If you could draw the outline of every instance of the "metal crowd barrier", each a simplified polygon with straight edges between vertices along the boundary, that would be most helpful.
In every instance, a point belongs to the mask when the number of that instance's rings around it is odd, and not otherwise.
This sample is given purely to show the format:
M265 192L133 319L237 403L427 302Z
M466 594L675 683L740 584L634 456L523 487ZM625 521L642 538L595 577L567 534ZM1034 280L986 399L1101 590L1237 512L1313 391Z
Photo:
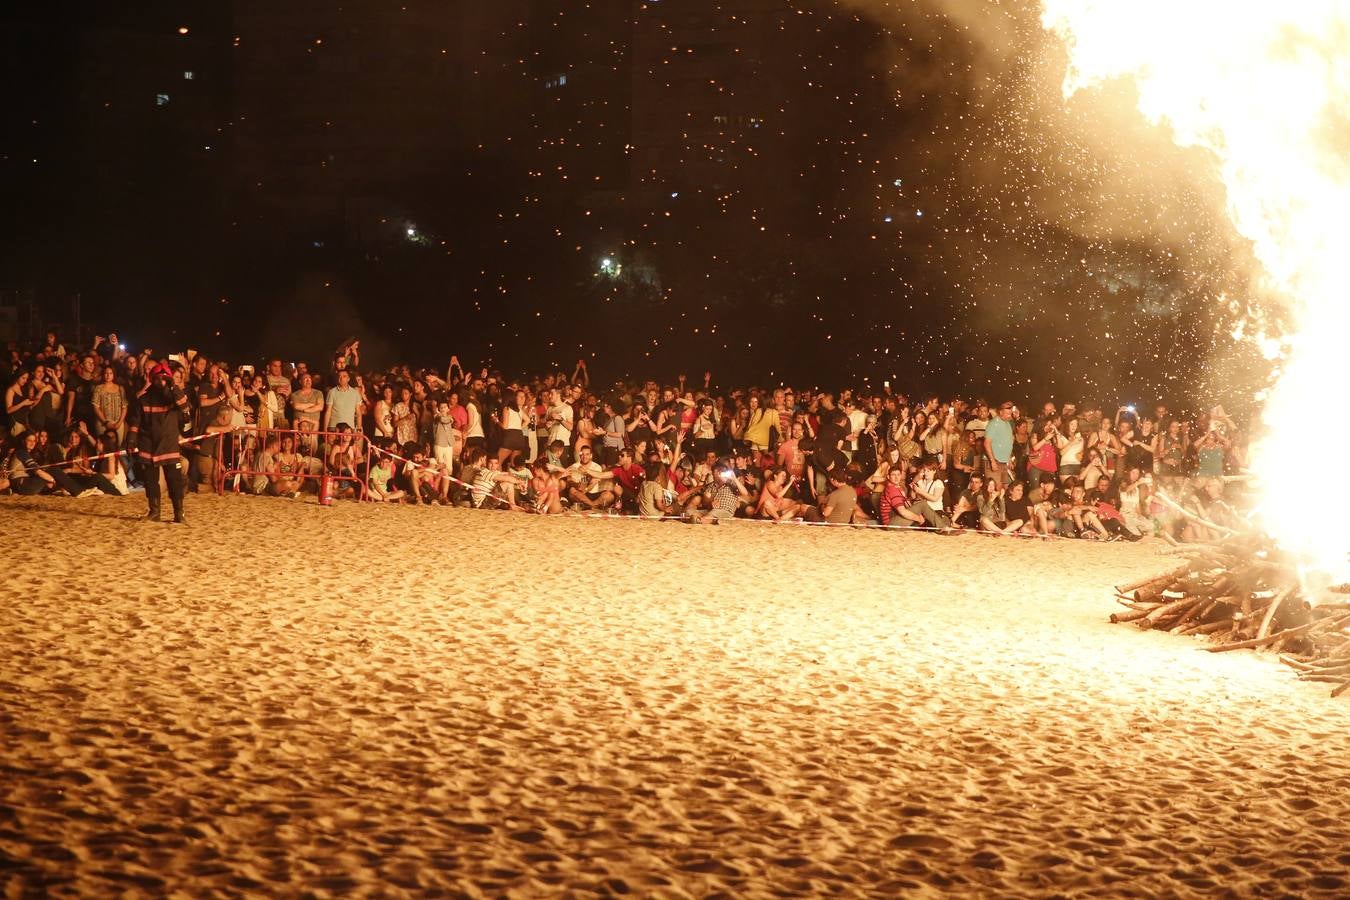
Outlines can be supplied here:
M317 481L320 504L331 503L333 484L351 483L358 490L358 499L365 500L368 495L368 484L372 455L371 439L357 429L349 432L299 430L295 429L264 429L252 425L213 433L216 445L213 454L213 486L217 494L227 494L227 486L233 482L232 493L240 493L240 480L260 476L275 477L282 476L296 479ZM305 455L302 445L312 445L319 463L319 473L312 473L307 468L298 472L254 469L253 464L268 438L274 435L279 438L289 435L295 438L296 451L302 459L317 458ZM328 472L327 456L333 440L348 436L362 451L360 470L354 477ZM226 455L227 445L231 451Z

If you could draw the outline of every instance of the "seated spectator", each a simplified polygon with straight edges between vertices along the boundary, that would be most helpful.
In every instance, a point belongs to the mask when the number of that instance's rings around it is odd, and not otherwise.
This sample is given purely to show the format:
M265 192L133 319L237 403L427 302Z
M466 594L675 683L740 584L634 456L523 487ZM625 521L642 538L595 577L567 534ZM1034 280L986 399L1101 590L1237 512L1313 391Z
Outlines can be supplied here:
M1150 501L1152 492L1151 476L1146 478L1139 467L1131 467L1119 489L1120 510L1127 527L1135 533L1146 536L1154 534L1157 525L1150 514Z
M652 460L647 463L644 470L644 477L638 492L637 504L638 512L643 518L658 519L670 514L674 506L675 496L673 491L664 486L666 478L666 465L658 460Z
M804 515L806 506L790 498L789 492L793 479L784 468L776 466L770 470L761 490L755 512L756 517L778 521L787 521Z
M121 447L121 441L115 431L107 431L100 440L98 450L99 457L98 466L99 472L113 484L120 494L127 494L129 490L128 470Z
M414 505L433 504L437 502L448 503L448 484L439 469L428 461L424 446L410 442L402 447L402 455L405 461L402 466L400 489L404 490L409 502ZM478 446L473 453L465 452L464 481L471 483L486 453Z
M957 499L952 512L951 517L953 527L967 529L978 529L981 525L981 496L984 485L983 475L975 474L970 477L967 488L961 492Z
M692 517L691 521L701 524L716 524L722 520L734 518L743 503L748 503L752 498L728 460L719 460L715 467L714 472L710 479L708 495L708 511L702 515Z
M983 483L983 488L977 497L978 503L979 526L981 530L1000 535L1014 535L1025 525L1025 519L1014 519L1008 513L1005 493L993 479Z
M406 496L405 492L397 488L394 484L394 461L387 455L380 453L373 456L367 481L368 497L375 502L398 502Z
M561 500L561 486L557 475L544 457L535 460L532 468L531 491L535 511L542 514L551 515L561 514L564 510Z
M637 512L637 501L639 492L645 477L644 471L634 460L633 451L627 448L619 448L617 452L617 463L611 470L614 488L620 506L630 512Z
M1095 504L1088 502L1085 489L1081 484L1075 484L1069 491L1069 503L1068 514L1072 521L1079 538L1107 540L1111 539L1111 533L1102 522Z
M889 468L886 475L886 484L878 500L878 511L881 524L888 527L899 527L907 524L922 525L927 521L925 516L911 509L912 502L905 492L906 468L902 463Z
M821 502L821 515L824 521L831 524L852 524L858 511L856 491L847 476L846 472L834 472L829 477L830 491Z
M254 460L252 467L253 472L247 490L256 495L262 495L272 493L269 489L272 483L271 474L275 470L276 462L276 456L280 449L280 438L274 433L269 433L264 439L262 448Z
M74 497L88 496L98 492L95 488L83 488L57 467L43 468L35 456L38 448L38 434L30 430L22 434L12 456L8 475L12 493L29 496L61 490Z
M500 502L486 504L491 508L506 508L516 506L516 490L526 488L529 483L510 472L502 471L500 458L495 457L485 457L483 464L477 467L470 494L474 508L482 508L490 496Z
M66 465L61 469L80 489L79 493L83 494L91 489L108 496L117 496L122 493L105 477L95 469L90 459L90 451L96 449L89 438L86 422L80 421L77 428L72 430L67 437L67 442L63 449Z
M276 496L288 496L294 499L299 497L303 481L300 475L304 472L302 458L296 453L296 439L291 433L282 433L279 442L279 448L275 453L273 458L276 474L269 476L269 491Z
M949 528L951 524L944 511L945 484L937 475L937 463L932 457L924 457L917 476L911 484L913 501L910 507L911 511L921 514L929 525L941 529Z
M589 510L603 510L612 507L616 498L615 492L607 487L609 481L607 471L592 459L592 449L589 443L581 443L577 449L577 462L565 470L565 477L568 484L567 497L574 506Z
M360 480L357 474L361 458L355 443L351 426L344 422L336 426L337 436L327 452L326 461L326 473L339 483L340 496L351 498L358 496L360 491Z

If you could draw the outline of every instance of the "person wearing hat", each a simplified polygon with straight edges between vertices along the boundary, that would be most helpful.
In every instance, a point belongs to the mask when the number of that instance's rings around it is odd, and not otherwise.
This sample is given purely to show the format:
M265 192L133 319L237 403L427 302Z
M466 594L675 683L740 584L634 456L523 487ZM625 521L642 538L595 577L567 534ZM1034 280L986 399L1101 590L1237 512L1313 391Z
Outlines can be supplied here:
M159 522L161 513L160 470L164 474L176 523L185 523L184 505L185 481L179 438L191 425L191 413L186 396L174 382L172 370L162 361L146 371L146 385L140 396L139 415L130 430L131 446L135 448L148 505L148 519Z

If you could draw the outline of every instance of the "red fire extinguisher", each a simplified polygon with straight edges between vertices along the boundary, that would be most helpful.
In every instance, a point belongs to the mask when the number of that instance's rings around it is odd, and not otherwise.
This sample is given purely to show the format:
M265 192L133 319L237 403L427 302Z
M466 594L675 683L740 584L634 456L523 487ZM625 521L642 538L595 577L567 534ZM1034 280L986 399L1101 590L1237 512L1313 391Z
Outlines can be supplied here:
M332 490L332 479L326 474L322 476L320 483L318 504L322 506L331 506L333 501Z

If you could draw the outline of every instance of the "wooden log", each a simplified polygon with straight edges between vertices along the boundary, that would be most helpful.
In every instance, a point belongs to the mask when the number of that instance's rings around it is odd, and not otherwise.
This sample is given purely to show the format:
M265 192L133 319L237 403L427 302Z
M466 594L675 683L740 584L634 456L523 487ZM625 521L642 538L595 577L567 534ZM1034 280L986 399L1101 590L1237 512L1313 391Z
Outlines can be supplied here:
M1191 625L1177 633L1184 635L1203 635L1212 634L1221 631L1226 628L1231 628L1232 624L1230 620L1221 620L1213 622L1197 624Z
M1336 627L1350 620L1350 614L1342 619L1327 619L1311 622L1270 635L1206 648L1208 652L1224 652L1229 650L1253 648L1266 645L1282 637L1292 637L1306 634L1313 631Z
M1254 648L1264 646L1283 636L1294 636L1304 634L1311 630L1318 623L1309 623L1309 624L1270 635L1207 647L1207 652L1225 652L1231 650Z
M1112 613L1109 617L1109 621L1114 624L1134 621L1142 618L1148 614L1148 610L1135 610L1127 613Z
M1193 605L1204 602L1204 598L1197 598L1188 596L1160 605L1149 613L1138 623L1141 628L1152 628L1162 619L1180 610L1187 610Z
M1256 635L1258 639L1265 638L1269 633L1270 627L1276 612L1284 601L1295 593L1293 588L1278 592L1267 606Z
M1117 593L1126 594L1152 585L1156 582L1164 582L1183 577L1189 572L1191 567L1189 563L1170 572L1141 578L1116 586Z

